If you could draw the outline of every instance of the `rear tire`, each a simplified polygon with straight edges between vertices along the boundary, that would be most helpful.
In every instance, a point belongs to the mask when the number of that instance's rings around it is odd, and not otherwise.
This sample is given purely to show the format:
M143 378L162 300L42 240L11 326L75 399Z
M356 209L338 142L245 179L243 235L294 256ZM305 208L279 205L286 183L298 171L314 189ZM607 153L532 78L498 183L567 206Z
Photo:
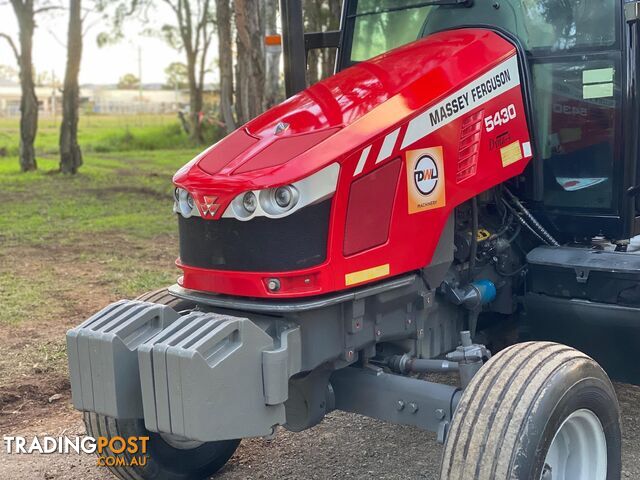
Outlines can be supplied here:
M202 480L210 477L224 466L238 447L240 440L235 440L201 443L187 442L146 430L143 419L118 419L90 412L84 412L84 422L89 436L96 437L103 436L110 439L115 437L148 436L147 451L147 461L145 467L107 467L114 475L122 480ZM179 312L194 308L196 304L171 296L166 288L141 295L138 300L170 306ZM120 454L108 453L108 455L123 460L125 465L130 465L133 456L126 451Z
M453 419L445 445L441 468L441 480L547 480L619 480L621 475L621 438L618 402L609 378L599 365L588 356L567 346L545 342L530 342L511 346L495 356L478 372L464 392Z

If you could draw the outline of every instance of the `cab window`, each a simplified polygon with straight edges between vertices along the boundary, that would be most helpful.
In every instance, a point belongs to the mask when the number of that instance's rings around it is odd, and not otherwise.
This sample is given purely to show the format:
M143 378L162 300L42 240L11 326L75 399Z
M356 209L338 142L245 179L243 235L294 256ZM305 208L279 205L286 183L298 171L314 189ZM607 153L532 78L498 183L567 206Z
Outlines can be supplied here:
M557 51L583 47L600 47L612 45L615 41L616 5L617 1L609 0L524 0L520 2L509 2L515 10L515 4L520 4L524 20L521 36L526 48L533 49L545 48Z
M347 10L346 34L348 59L343 60L343 67L356 62L365 60L438 31L470 25L490 25L510 32L519 38L526 50L531 51L541 50L566 51L576 49L612 46L616 40L616 20L619 3L615 0L505 0L498 2L487 0L476 0L471 7L436 5L424 5L430 2L412 0L350 0Z
M350 58L352 63L363 61L398 47L412 42L418 39L427 16L433 7L410 7L416 1L385 1L382 6L371 0L361 0L357 6L357 12L354 21L353 41ZM403 4L407 5L406 9L388 12L374 13L392 5L394 9Z
M616 189L614 183L615 160L618 156L616 137L619 129L621 97L619 63L615 58L598 56L594 58L574 58L568 61L537 61L532 64L533 83L534 125L537 133L538 155L543 162L544 202L547 207L564 209L611 210L614 206L613 193Z

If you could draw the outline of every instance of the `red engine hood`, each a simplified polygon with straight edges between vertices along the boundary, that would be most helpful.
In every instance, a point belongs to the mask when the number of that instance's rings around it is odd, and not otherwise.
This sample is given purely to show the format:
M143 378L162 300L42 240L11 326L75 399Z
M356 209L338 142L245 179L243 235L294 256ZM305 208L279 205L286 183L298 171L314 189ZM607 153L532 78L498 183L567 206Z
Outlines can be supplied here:
M173 182L185 188L222 195L286 184L303 178L333 162L342 160L365 144L406 122L429 105L513 54L513 47L507 41L499 41L495 33L480 29L463 29L439 33L358 64L314 85L261 115L205 151L176 173Z

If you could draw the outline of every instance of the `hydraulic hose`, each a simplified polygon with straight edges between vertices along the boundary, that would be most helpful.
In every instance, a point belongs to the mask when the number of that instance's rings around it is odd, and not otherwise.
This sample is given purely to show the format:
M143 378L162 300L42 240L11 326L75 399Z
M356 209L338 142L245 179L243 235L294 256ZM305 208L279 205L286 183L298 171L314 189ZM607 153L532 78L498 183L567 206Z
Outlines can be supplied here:
M538 232L545 240L549 244L553 246L561 246L555 239L535 218L530 212L509 189L505 187L504 189L507 193L510 198L516 206L529 221L536 228Z
M471 201L472 209L472 235L470 249L468 280L469 282L473 281L473 277L475 268L477 251L478 243L477 239L479 226L478 225L478 207L477 198L473 197Z
M502 201L505 206L512 211L516 220L523 226L528 230L537 238L543 243L550 245L550 243L546 240L530 225L525 221L507 201L503 199Z
M430 359L417 359L405 354L406 355L396 355L389 358L386 364L394 371L405 374L410 373L425 373L450 372L457 371L459 367L458 363L446 360Z

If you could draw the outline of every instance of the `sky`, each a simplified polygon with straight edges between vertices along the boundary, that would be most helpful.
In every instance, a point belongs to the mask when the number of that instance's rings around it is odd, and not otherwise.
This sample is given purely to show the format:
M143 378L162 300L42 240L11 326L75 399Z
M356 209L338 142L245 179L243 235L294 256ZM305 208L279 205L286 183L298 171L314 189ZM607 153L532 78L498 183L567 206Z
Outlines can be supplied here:
M138 77L138 47L142 55L142 83L164 83L166 75L163 70L171 63L177 61L184 62L182 53L171 49L163 40L139 34L146 27L140 22L132 18L125 26L125 39L117 44L104 47L97 47L96 36L107 27L99 22L89 30L84 39L84 49L80 75L81 84L93 83L102 84L115 84L125 73L132 73ZM66 34L68 18L65 11L55 16L42 16L38 22L38 27L34 36L34 64L38 73L45 71L54 72L59 81L63 80L66 57ZM0 6L0 32L9 33L17 44L17 24L12 8L8 6ZM16 67L13 55L6 42L0 38L0 64ZM159 24L166 14L168 24L172 19L169 12L160 10L155 15ZM217 52L217 46L213 45L212 51ZM216 60L211 54L210 61Z

